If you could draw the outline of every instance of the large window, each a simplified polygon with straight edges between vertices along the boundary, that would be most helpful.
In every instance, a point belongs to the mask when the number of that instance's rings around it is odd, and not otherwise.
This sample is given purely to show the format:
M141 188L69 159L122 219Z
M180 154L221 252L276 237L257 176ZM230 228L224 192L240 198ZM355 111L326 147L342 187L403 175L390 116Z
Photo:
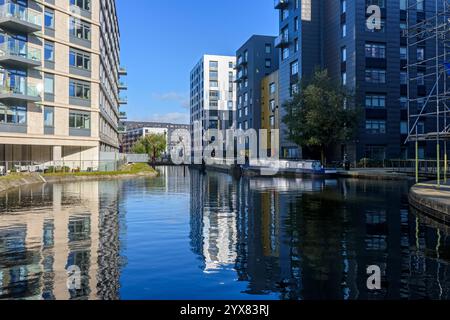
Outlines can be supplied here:
M371 58L382 58L382 59L386 58L386 45L381 43L366 43L365 48L366 57Z
M73 97L86 100L90 100L90 96L91 92L90 93L91 88L90 84L91 83L78 80L75 80L71 79L69 85L69 93L70 97Z
M299 72L299 65L298 61L293 61L295 62L291 63L291 75L297 75Z
M54 94L54 76L49 74L45 74L44 77L44 93L47 94Z
M70 66L73 67L82 69L87 70L91 70L91 59L90 54L79 50L71 49L70 48L69 60Z
M83 10L87 11L91 11L91 0L70 0L71 7L72 6L76 6Z
M79 129L90 130L90 114L73 112L69 112L69 127L75 129Z
M383 84L386 83L386 71L381 69L367 69L365 73L366 82L371 83Z
M274 94L276 91L276 85L275 83L271 83L270 86L270 90L269 88L270 94Z
M384 109L386 106L386 97L385 95L373 94L368 94L366 97L366 103L365 101L366 108L373 109Z
M91 28L90 24L87 23L78 19L71 17L70 20L70 32L71 36L84 40L90 41L91 39Z
M384 120L367 120L366 123L366 132L370 134L385 134L386 132L386 121Z
M10 106L0 105L0 124L16 124L25 125L27 121L27 108L23 106Z
M54 24L55 22L54 11L50 9L45 9L44 20L44 24L45 28L54 29L55 25Z

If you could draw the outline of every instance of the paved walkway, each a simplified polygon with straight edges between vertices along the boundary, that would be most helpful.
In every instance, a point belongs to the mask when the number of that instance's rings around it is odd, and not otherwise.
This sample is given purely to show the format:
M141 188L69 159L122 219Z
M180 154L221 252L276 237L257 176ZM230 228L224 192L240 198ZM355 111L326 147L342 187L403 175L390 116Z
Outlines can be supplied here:
M407 180L414 179L407 174L395 172L391 169L382 169L376 168L378 169L367 168L369 169L353 169L349 171L338 170L338 174L340 177L351 178L369 179L378 180Z
M425 183L421 183L413 186L410 192L410 203L419 210L424 212L446 223L450 223L450 181L448 181L447 184L444 184L439 187L436 186L436 182Z

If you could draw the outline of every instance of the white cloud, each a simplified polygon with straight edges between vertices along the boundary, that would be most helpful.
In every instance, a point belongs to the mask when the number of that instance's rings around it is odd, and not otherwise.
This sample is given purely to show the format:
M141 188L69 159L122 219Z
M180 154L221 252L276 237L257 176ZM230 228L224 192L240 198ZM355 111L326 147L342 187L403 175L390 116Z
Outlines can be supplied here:
M145 119L139 119L139 121L160 122L166 123L183 124L189 124L190 120L189 115L188 113L184 113L172 112L174 113L160 114L154 114L150 116L145 117Z
M164 93L153 93L152 95L153 99L161 101L171 102L175 102L179 103L182 108L189 109L189 98L187 94L180 93L176 92L168 92Z

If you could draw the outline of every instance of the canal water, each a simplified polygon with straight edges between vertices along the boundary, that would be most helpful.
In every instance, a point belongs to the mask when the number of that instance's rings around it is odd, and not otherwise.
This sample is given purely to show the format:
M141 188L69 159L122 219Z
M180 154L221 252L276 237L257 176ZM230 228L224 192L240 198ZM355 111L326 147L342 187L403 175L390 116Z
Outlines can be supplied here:
M408 183L352 180L324 180L265 178L244 178L238 181L225 174L210 172L205 175L188 169L163 167L159 178L116 181L86 182L35 186L0 194L0 299L249 299L253 300L266 299L450 299L450 242L448 229L411 210L407 201ZM371 291L367 288L367 266L378 265L383 273L381 290Z

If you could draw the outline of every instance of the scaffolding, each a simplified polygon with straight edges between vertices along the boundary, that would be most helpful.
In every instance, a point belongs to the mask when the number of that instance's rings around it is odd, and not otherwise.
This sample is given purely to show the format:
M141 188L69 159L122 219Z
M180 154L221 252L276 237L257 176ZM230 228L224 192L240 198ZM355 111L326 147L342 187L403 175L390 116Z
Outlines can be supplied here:
M442 181L447 182L448 164L448 142L450 138L450 110L449 106L450 92L447 82L450 75L450 0L442 0L426 1L426 8L423 0L407 0L406 16L407 14L407 26L404 32L407 42L407 101L408 135L405 144L415 143L416 171L416 181L419 182L419 144L424 141L436 143L436 171L437 185L441 186ZM426 83L425 96L420 97L418 88ZM423 12L417 12L419 7ZM442 152L445 157L442 162ZM424 48L428 50L426 56Z

